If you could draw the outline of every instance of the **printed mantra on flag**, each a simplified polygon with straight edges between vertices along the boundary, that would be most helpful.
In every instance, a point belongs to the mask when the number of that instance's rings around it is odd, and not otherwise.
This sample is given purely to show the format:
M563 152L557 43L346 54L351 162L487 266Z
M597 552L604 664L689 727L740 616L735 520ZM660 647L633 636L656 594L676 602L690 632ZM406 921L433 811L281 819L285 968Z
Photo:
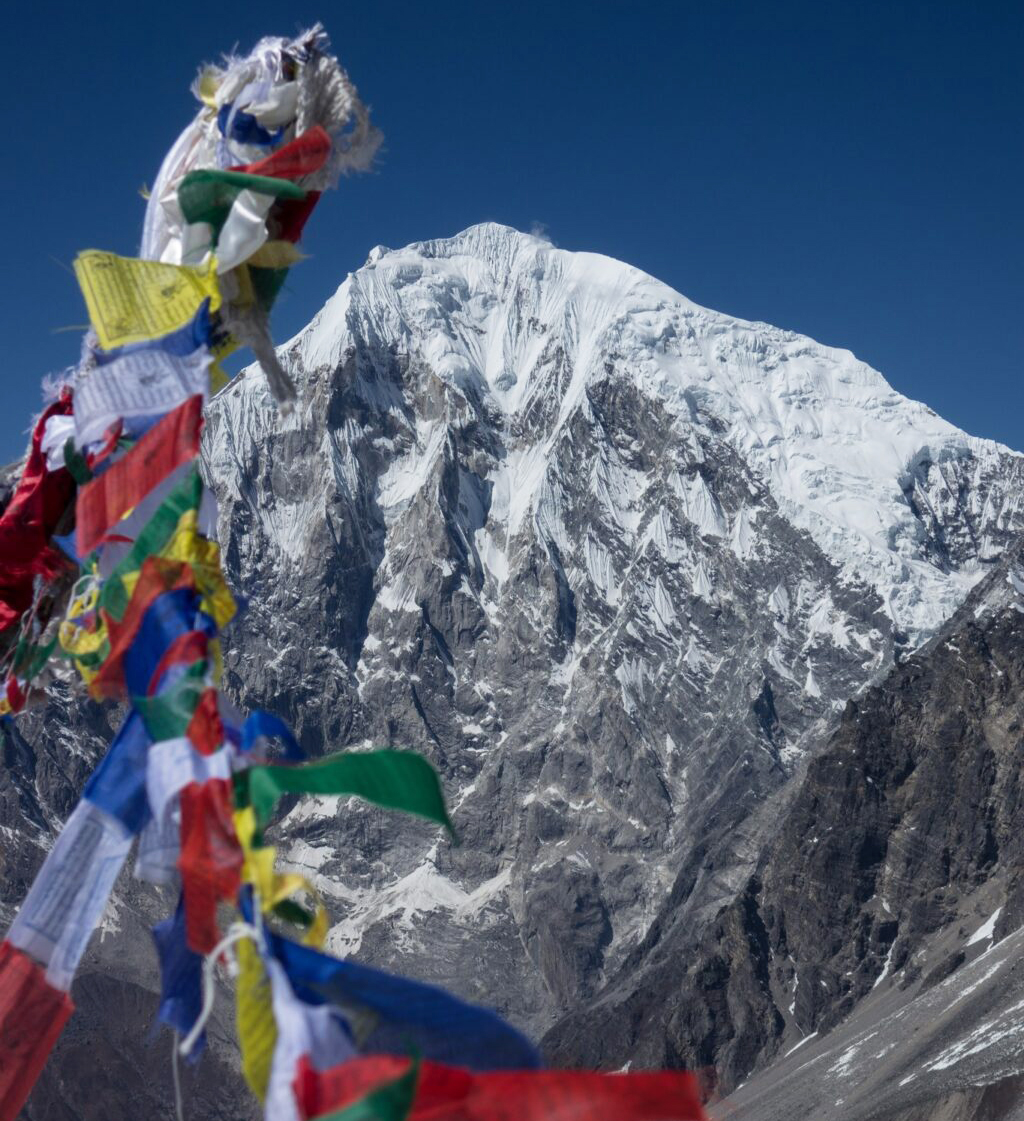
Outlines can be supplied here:
M40 870L0 948L0 1121L14 1121L72 1012L72 980L118 876L136 849L131 874L143 881L181 886L175 913L153 927L162 984L156 1019L184 1037L181 1049L197 1061L212 997L212 964L221 952L235 957L236 1021L245 1078L272 1121L320 1117L594 1121L681 1121L702 1116L693 1079L679 1072L611 1075L543 1070L533 1044L495 1014L435 988L322 953L329 918L314 888L301 876L283 872L263 836L282 794L350 795L434 822L454 835L435 769L415 752L387 748L307 761L287 726L271 713L240 714L221 692L221 633L237 610L220 568L216 504L197 473L204 403L227 382L220 361L241 345L253 350L279 408L289 410L298 396L270 341L269 312L291 266L302 259L296 246L320 194L344 172L368 168L380 139L319 25L293 39L264 38L250 54L203 70L193 87L201 108L163 161L148 203L140 259L88 249L74 265L91 321L79 366L38 419L20 480L0 518L0 710L7 718L44 699L53 680L76 681L94 699L127 703L127 716ZM223 903L237 908L238 921L222 929Z

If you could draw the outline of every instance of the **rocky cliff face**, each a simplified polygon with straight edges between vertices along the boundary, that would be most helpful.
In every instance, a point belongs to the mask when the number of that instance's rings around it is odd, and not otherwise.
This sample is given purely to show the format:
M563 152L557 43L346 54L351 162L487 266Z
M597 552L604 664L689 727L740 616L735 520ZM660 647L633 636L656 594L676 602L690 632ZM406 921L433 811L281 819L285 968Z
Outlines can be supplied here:
M1001 446L968 437L893 389L849 353L702 309L635 269L594 255L570 253L491 224L394 252L378 248L281 355L301 391L295 414L279 418L258 373L247 373L210 406L204 455L208 477L219 494L225 564L247 608L227 634L227 686L243 706L273 709L290 721L310 753L387 743L424 751L442 771L463 845L453 849L428 827L332 799L303 799L280 822L278 839L291 863L316 881L336 916L331 948L433 980L498 1008L537 1034L564 1016L646 984L649 960L675 924L697 934L749 896L750 875L816 744L849 699L945 622L1020 530L1022 459ZM684 1009L669 1000L631 1012L633 1030L581 1035L577 1054L616 1067L670 1046L673 1061L690 1055ZM4 804L5 846L45 846L82 776L72 773L63 787L17 760L11 767L39 804L40 827L18 800ZM99 728L87 749L59 744L67 708L5 736L9 755L18 741L90 760L108 733ZM126 885L119 898L144 926L145 906Z
M1024 976L1020 954L1024 941L1024 853L1020 836L1024 651L1024 576L1017 547L931 642L883 681L848 704L838 729L795 787L778 827L737 897L699 937L677 920L678 902L671 900L647 937L644 951L592 1007L559 1025L548 1039L549 1049L563 1059L599 1063L628 1050L641 1063L677 1063L702 1069L710 1086L727 1093L754 1074L720 1109L730 1118L921 1117L996 1118L1024 1112L1020 1086Z

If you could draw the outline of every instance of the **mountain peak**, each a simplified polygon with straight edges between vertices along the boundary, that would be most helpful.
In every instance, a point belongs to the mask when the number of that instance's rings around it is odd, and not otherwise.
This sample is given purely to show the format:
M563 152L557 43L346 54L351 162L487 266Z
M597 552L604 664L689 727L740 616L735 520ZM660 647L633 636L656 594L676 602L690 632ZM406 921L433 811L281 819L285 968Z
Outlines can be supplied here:
M352 340L368 332L404 352L458 392L470 394L519 430L526 415L545 418L528 438L541 458L601 383L617 378L668 408L677 418L680 433L725 431L730 445L766 484L780 507L848 575L878 590L893 620L916 644L952 613L997 550L979 509L961 511L965 540L950 555L949 542L933 540L934 503L958 503L956 473L995 473L1009 451L998 444L968 436L926 406L902 396L876 371L848 352L763 323L749 322L702 308L646 273L603 255L558 249L542 238L495 223L481 223L448 238L417 242L399 250L376 249L296 340L306 368L335 365Z

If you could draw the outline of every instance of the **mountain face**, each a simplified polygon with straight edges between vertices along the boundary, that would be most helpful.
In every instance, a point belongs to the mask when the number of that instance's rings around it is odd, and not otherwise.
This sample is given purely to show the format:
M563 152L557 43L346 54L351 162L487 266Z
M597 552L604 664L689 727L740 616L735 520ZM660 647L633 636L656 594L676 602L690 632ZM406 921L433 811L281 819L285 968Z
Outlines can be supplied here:
M808 973L797 1010L729 1048L740 1027L714 1002L729 974L710 965L703 984L659 971L677 947L709 955L716 935L739 964L764 878L764 855L811 780L822 743L850 701L943 627L1020 532L1023 459L1001 446L968 436L895 391L855 357L791 333L709 312L633 268L596 255L566 252L502 226L482 225L449 239L375 251L279 355L300 390L296 412L280 418L258 372L248 372L210 404L203 452L207 477L219 495L224 563L246 607L226 635L226 686L240 704L284 715L310 753L389 744L424 751L441 771L462 844L454 848L433 829L354 802L312 797L292 806L275 831L286 859L316 883L335 916L330 949L438 982L499 1009L538 1036L549 1028L552 1054L613 1068L661 1055L669 1062L723 1063L722 1089L773 1057L801 1024L837 1022L853 1005L823 1006ZM8 915L108 733L101 714L55 697L52 710L4 735L6 773L0 780L0 864L20 869L1 900ZM116 959L160 909L126 880L112 905L125 918L96 942L95 976L138 987L156 980ZM856 995L895 936L881 919L856 933L875 948L857 965ZM211 1080L198 1116L221 1117L229 1075ZM132 1036L143 1037L150 1010L131 1016ZM133 1057L126 1084L151 1060ZM823 798L815 813L843 812ZM80 1028L103 1033L102 1017Z
M463 845L453 849L429 830L331 800L303 801L280 830L288 859L316 882L337 909L330 947L442 981L492 1003L536 1032L598 992L642 941L671 892L683 921L700 927L745 880L773 802L814 738L856 692L948 617L1021 525L1021 458L994 444L970 438L898 393L852 356L789 333L705 311L639 271L596 255L568 253L503 227L488 225L395 252L377 248L282 355L303 396L292 418L279 419L258 376L245 376L211 407L206 464L221 501L221 533L233 578L251 600L230 641L228 682L247 704L280 710L311 750L389 744L426 751L443 774Z
M644 952L585 1014L577 1013L556 1028L547 1042L555 1056L594 1064L628 1050L640 1065L667 1063L699 1069L730 1096L714 1115L739 1121L824 1118L977 1121L1024 1116L1024 1023L1024 877L1022 743L1024 712L1024 569L1017 545L935 638L878 685L849 702L836 733L810 763L772 837L736 897L699 936L675 920L671 901L647 936Z

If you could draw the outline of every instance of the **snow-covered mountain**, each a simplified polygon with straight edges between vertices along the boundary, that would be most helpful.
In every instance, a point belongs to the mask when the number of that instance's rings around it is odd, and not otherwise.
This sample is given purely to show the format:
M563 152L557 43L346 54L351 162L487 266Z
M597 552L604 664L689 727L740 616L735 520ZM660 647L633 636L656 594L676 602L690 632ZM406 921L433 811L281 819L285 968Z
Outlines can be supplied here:
M319 886L335 917L331 948L432 980L498 1008L538 1035L562 1017L592 1007L613 981L615 1001L644 970L653 929L667 921L697 938L745 886L804 769L847 702L947 620L1024 525L1024 459L1000 445L970 437L897 392L850 353L701 308L640 271L596 254L574 253L490 223L393 252L379 247L280 354L300 390L296 412L282 419L258 370L248 371L210 405L204 448L206 471L221 500L221 536L228 573L247 605L226 636L226 686L244 706L275 710L290 721L310 753L373 745L416 747L441 770L462 844L456 849L425 824L332 798L302 799L277 827L282 852ZM3 734L6 770L0 776L0 865L16 870L0 900L6 918L107 731L90 707L72 771L63 768L69 703ZM125 1095L165 1066L139 1051L147 1012L143 963L123 950L150 915L126 883L114 903L120 918L96 944L78 986L125 980L136 1014L79 1017L79 1036L117 1067ZM649 1036L666 1025L639 1009L608 1066L654 1051ZM229 1086L217 1069L203 1087L205 1116L231 1116ZM64 1050L58 1053L48 1093L59 1091Z
M305 368L329 368L358 337L376 338L420 361L453 390L478 399L506 430L544 412L545 424L533 425L488 480L497 496L488 514L500 529L515 536L526 519L535 518L557 542L562 534L548 470L554 448L577 413L588 416L588 391L616 375L669 412L681 437L707 428L731 447L765 486L786 518L808 533L846 577L862 579L878 591L890 615L914 644L944 621L980 575L978 562L994 559L1017 505L1004 506L1004 489L997 486L1009 449L964 434L923 405L896 394L881 375L851 355L788 332L706 311L633 267L593 254L564 252L539 239L488 223L445 241L418 243L398 252L375 249L364 268L348 280L294 344ZM396 506L422 488L440 451L441 420L423 426L414 455L381 484L385 505ZM595 478L594 494L607 489L609 509L623 529L640 529L621 513L635 508L649 484L619 458ZM683 496L687 517L705 534L721 532L721 511L698 484ZM485 549L480 559L498 583L507 567L503 551ZM745 536L753 511L749 505L729 513L735 535Z
M790 776L808 741L860 687L891 665L894 648L923 640L948 617L1021 525L1022 458L999 445L965 435L853 357L795 334L702 309L639 270L598 255L564 252L539 239L490 223L394 252L378 247L282 353L302 393L296 414L282 421L255 371L224 392L211 409L207 462L221 498L227 558L251 605L230 643L231 682L247 701L283 711L313 750L390 742L426 750L442 770L465 844L454 851L427 830L383 821L378 811L305 801L285 822L291 861L313 875L338 908L331 946L445 980L538 1029L588 997L638 943L684 869L695 923L729 897L748 865L769 797Z

